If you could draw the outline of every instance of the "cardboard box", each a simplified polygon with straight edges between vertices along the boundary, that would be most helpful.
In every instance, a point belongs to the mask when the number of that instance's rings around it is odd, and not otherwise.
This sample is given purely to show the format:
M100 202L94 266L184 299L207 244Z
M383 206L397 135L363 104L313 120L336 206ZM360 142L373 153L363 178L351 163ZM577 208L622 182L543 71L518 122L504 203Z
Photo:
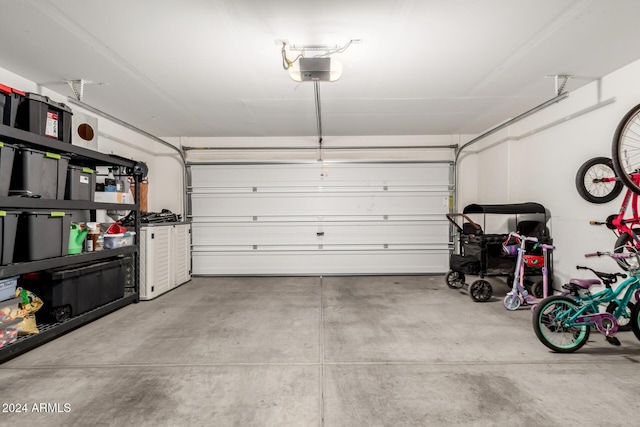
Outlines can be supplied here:
M111 203L130 204L134 203L132 199L129 195L129 193L115 192L95 192L94 202Z

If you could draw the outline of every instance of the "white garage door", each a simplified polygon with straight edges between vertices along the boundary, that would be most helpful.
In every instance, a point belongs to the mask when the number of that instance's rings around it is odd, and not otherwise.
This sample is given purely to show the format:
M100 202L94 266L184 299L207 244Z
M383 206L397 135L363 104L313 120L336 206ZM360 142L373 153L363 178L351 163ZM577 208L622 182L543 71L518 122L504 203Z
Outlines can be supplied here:
M449 228L445 215L448 211L450 192L450 162L424 163L334 163L258 164L191 164L191 200L193 273L203 275L300 275L442 273L448 269Z

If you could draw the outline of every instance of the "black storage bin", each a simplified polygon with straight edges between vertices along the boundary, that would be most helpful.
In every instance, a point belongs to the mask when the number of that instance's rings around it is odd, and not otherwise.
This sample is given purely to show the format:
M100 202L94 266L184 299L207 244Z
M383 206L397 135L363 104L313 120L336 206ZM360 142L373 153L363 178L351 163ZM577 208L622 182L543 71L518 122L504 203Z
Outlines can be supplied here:
M45 199L63 199L65 194L69 157L47 152L26 148L20 148L15 156L9 193L15 195L38 197Z
M22 212L19 219L14 256L14 261L21 262L64 256L68 254L69 239L71 220L71 216L62 212Z
M17 111L15 127L40 135L50 137L66 143L71 143L72 121L72 112L70 108L64 104L50 100L48 97L34 93L27 92L19 106Z
M0 210L0 265L5 265L13 262L14 249L18 223L20 212L9 212Z
M0 141L0 197L6 197L9 193L10 184L12 173L15 155L17 148L9 144L6 144Z
M65 195L65 199L70 200L77 200L94 201L96 181L95 171L89 168L72 165L68 165L67 181Z
M25 93L16 89L0 84L0 123L14 128L16 119L18 107L25 95Z
M99 262L78 264L25 275L19 280L19 285L31 291L43 300L44 305L36 314L37 321L50 320L58 321L82 314L108 303L124 297L127 274L127 264L131 262L131 257L121 257Z

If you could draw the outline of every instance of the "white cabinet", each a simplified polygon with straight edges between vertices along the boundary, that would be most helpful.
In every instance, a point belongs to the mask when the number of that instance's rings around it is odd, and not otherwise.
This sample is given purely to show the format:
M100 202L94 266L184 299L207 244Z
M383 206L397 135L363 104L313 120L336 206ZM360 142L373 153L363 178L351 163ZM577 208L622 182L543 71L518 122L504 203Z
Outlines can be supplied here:
M173 232L171 236L171 246L172 254L171 258L173 274L173 287L178 286L190 280L191 278L191 258L190 254L191 236L191 229L190 224L178 224L173 226Z
M191 276L190 261L190 224L186 223L174 224L150 225L141 227L140 250L140 300L150 300L190 280Z

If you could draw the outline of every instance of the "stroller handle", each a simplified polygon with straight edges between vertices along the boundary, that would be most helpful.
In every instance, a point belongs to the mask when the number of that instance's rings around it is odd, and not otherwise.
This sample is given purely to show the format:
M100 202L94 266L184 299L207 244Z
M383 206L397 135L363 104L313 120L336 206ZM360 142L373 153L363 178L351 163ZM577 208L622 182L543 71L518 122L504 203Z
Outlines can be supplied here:
M459 225L457 223L455 218L458 217L462 217L469 223L477 230L481 230L482 227L476 223L470 218L465 214L461 213L450 213L445 215L448 220L457 228L458 232L462 233L463 232L463 228Z

